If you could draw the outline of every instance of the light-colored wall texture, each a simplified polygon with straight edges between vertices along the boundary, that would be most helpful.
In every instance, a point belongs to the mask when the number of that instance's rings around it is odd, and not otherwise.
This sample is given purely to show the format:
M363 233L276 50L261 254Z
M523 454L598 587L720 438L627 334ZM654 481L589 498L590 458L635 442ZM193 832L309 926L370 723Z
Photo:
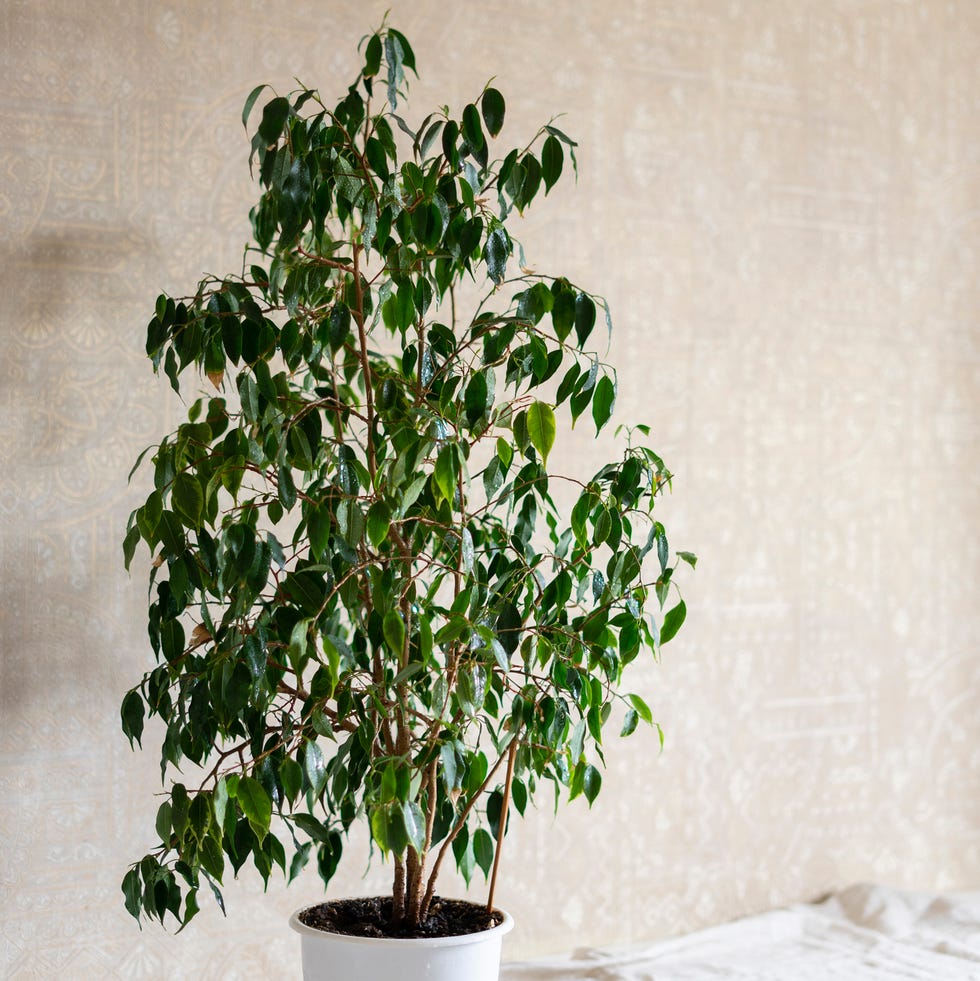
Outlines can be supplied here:
M529 262L605 292L617 324L610 356L620 364L620 420L646 421L678 478L663 513L675 545L698 551L701 563L687 582L688 624L661 660L636 667L632 686L646 693L668 735L662 755L651 732L609 746L605 789L590 813L582 800L554 817L547 802L508 838L500 900L520 921L506 948L511 959L578 945L667 936L869 878L928 890L980 883L980 794L978 256L980 252L980 7L975 0L607 0L591 2L395 0L392 21L415 43L422 79L413 89L412 119L447 101L457 113L494 74L509 103L508 133L517 141L558 110L579 143L580 178L531 208L522 233ZM179 408L140 352L156 292L188 292L201 272L236 268L247 233L247 142L238 114L251 85L264 80L288 90L294 74L335 97L355 73L354 44L392 1L2 0L0 15L0 975L13 978L294 978L299 958L284 915L320 894L313 871L289 891L246 873L226 890L227 919L210 902L180 938L128 918L118 880L152 842L157 753L131 754L117 724L119 698L152 661L144 629L145 570L126 576L119 541L144 484L125 482L136 453L175 424ZM366 851L352 844L336 892L383 890L387 869L364 873ZM573 470L592 447L578 431L555 449Z

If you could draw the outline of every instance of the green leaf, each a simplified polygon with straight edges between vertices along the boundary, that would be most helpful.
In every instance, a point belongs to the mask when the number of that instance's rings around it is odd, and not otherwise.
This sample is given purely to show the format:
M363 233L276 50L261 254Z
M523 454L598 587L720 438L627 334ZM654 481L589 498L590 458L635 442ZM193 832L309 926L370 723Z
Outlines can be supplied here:
M186 893L184 913L182 917L182 926L175 932L179 934L199 912L199 907L197 901L197 889L192 888Z
M190 803L186 789L183 784L178 783L171 788L171 821L174 832L178 837L182 837L187 826Z
M370 822L372 837L383 853L386 853L391 850L389 830L389 812L387 807L376 807L371 814Z
M677 551L677 557L687 563L693 568L696 566L697 560L696 554L686 551Z
M385 640L392 653L399 656L403 653L406 635L405 624L400 613L392 609L387 612L383 619L383 631Z
M213 794L213 802L216 824L219 828L224 826L226 810L229 798L227 782L225 778L222 778L217 781Z
M379 547L385 540L390 529L391 515L390 509L385 501L379 500L373 503L367 514L367 532L368 538L374 547Z
M287 651L290 665L297 674L301 674L306 661L306 655L308 646L310 619L300 619L294 624L290 633L290 638Z
M561 144L555 136L549 135L544 144L541 157L542 175L546 188L546 194L560 177L563 165L563 153Z
M464 527L461 533L461 552L463 567L465 571L469 573L473 571L474 557L474 546L472 536L468 528Z
M451 793L457 786L457 764L455 751L453 746L449 743L443 743L440 748L440 770L447 793Z
M372 137L367 142L365 150L366 156L371 169L385 182L388 178L390 173L386 153L383 146L380 141ZM364 239L369 240L370 236L366 235Z
M174 508L177 514L181 516L190 527L199 527L204 501L204 496L200 483L191 473L184 471L175 478L172 488L172 497Z
M292 475L291 468L287 465L281 465L278 470L278 497L284 508L288 511L292 509L296 502L297 494Z
M467 421L472 428L477 423L487 410L488 396L488 384L486 374L481 371L473 375L465 391L464 403L466 411Z
M201 843L200 853L201 863L206 871L220 884L224 869L224 862L221 847L213 835L208 834Z
M402 816L409 844L413 847L417 854L421 855L425 842L425 818L418 803L414 801L406 801L401 804Z
M542 401L535 401L527 411L527 428L530 441L541 456L543 464L547 465L548 456L554 444L557 430L555 415L551 407Z
M382 54L382 44L380 36L374 33L368 41L365 51L365 65L363 71L363 75L367 78L375 76L379 73Z
M398 42L400 49L400 60L403 65L413 71L417 77L417 72L415 58L413 50L405 35L391 27L388 34Z
M317 744L312 741L306 741L304 752L304 770L315 797L319 797L326 783L327 777L326 766L322 752Z
M267 146L276 142L282 134L283 128L289 116L290 110L288 99L281 97L276 97L266 104L263 110L263 117L258 129L258 135Z
M444 127L441 140L443 153L453 170L456 170L458 163L458 150L456 144L459 134L459 128L457 123L453 120L449 120Z
M441 450L437 458L434 474L436 485L443 498L451 504L455 498L457 476L456 471L456 452L454 446L448 445Z
M629 694L628 698L633 707L646 724L652 724L653 720L652 711L642 697L636 694Z
M507 259L510 253L510 242L507 234L503 227L498 225L491 230L488 236L484 252L484 256L487 266L488 274L493 282L500 286L504 279Z
M259 842L263 840L269 829L271 820L272 808L272 802L267 792L258 780L249 776L242 776L239 782L237 790L237 800Z
M620 734L621 737L626 737L630 735L636 730L638 723L638 714L635 710L630 709L625 714Z
M574 292L569 289L563 289L555 296L551 312L552 322L557 336L562 342L570 334L575 322L576 303ZM573 369L578 372L578 366Z
M130 914L139 921L143 893L138 868L134 867L127 872L122 883L122 891L124 895L125 907Z
M519 645L521 628L523 624L523 620L517 606L510 602L503 602L497 617L495 628L498 640L508 655L512 655Z
M665 529L658 521L654 527L657 546L658 559L662 573L666 573L669 560L669 547ZM667 578L665 575L664 580L664 585L667 586ZM661 606L665 598L661 597Z
M596 318L596 309L593 300L586 293L578 293L575 300L575 330L579 348L582 348L593 330Z
M131 563L134 556L136 547L141 539L141 534L137 524L133 524L128 530L124 540L123 547L125 567L128 572Z
M676 634L684 622L686 615L686 605L682 599L675 607L668 611L664 618L663 624L660 631L660 644L663 645L670 641Z
M585 767L582 778L582 788L590 807L600 792L602 779L600 772L592 765L590 764Z
M305 813L296 813L291 817L295 824L315 841L326 844L330 844L330 835L324 824L312 815Z
M486 674L481 664L471 664L460 671L457 682L457 695L462 709L469 717L476 717L483 708L486 698Z
M485 876L489 876L494 857L494 844L489 832L483 828L478 828L473 835L473 850L476 861Z
M169 843L171 839L172 823L172 805L170 801L163 801L158 809L155 824L155 829L162 843Z
M475 154L482 150L485 145L485 140L480 123L479 112L474 104L468 104L464 109L462 115L462 131L468 145Z
M487 88L483 94L481 102L481 108L484 122L491 137L496 137L502 129L505 113L505 103L502 94L494 88Z
M249 94L244 104L241 118L243 125L247 131L247 121L253 107L259 95L268 85L264 83L255 87Z
M592 415L598 433L608 421L612 413L615 402L615 387L611 379L605 375L598 381L592 401Z
M138 691L132 689L125 697L121 706L121 719L123 732L128 738L132 748L134 738L141 747L141 738L144 726L144 702Z

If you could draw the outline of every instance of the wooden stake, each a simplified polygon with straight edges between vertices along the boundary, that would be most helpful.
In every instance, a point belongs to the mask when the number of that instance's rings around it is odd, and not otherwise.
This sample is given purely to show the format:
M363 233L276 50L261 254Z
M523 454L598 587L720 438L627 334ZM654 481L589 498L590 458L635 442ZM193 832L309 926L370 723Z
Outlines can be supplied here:
M503 799L498 827L498 837L487 904L487 912L489 916L493 913L493 903L503 840L504 840L509 803L516 753L518 746L518 741L516 734L510 746Z

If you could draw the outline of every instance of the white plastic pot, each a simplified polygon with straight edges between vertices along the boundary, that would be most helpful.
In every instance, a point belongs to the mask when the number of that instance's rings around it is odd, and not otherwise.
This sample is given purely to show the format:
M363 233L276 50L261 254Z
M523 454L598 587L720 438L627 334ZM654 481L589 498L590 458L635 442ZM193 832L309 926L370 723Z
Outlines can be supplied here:
M301 935L303 975L304 981L437 981L498 981L503 937L514 927L514 920L503 910L503 921L493 929L460 936L414 939L390 939L355 937L325 932L305 925L298 919L302 910L298 910L290 917L289 926Z

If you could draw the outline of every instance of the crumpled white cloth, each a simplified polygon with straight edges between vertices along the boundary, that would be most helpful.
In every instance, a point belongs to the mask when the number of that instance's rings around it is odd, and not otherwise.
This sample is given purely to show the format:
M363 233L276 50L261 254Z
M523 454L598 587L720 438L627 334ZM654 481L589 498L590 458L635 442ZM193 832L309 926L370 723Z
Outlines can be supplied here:
M854 885L817 904L795 905L662 942L603 949L580 948L566 956L502 965L501 981L752 981L980 981L980 891L943 895L910 892L877 885Z

